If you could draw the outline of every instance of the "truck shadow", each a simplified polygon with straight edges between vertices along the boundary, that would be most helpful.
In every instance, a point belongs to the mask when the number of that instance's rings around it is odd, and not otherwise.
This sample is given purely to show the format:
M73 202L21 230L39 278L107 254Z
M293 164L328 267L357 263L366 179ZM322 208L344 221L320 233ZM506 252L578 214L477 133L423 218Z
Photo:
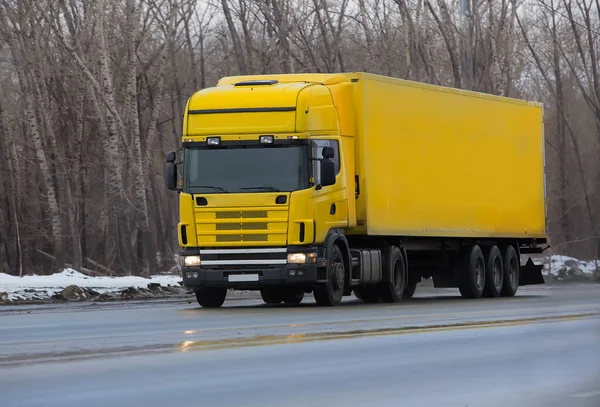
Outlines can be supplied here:
M189 310L199 310L212 312L217 311L227 312L229 310L260 310L265 309L282 310L287 309L291 310L312 309L326 310L333 311L339 309L347 309L353 307L358 309L363 308L415 307L416 306L426 308L430 305L437 307L445 305L457 306L461 304L472 306L483 304L517 302L523 300L528 300L544 298L544 295L518 295L511 297L468 299L463 298L459 295L435 295L420 297L418 296L395 303L364 303L354 296L343 300L341 304L335 307L324 307L318 306L311 295L307 295L301 304L268 304L262 303L260 299L250 300L233 301L225 303L224 307L217 309L205 309L198 306Z

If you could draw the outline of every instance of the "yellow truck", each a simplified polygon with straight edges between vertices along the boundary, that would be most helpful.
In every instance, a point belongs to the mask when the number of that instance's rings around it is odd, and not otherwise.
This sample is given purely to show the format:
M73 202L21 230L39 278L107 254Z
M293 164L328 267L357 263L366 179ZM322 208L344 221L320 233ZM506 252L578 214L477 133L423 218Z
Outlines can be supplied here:
M173 150L166 155L165 181L168 188L179 192L180 216L178 230L184 286L194 289L199 304L204 307L222 307L229 289L259 290L265 303L297 304L311 291L318 305L336 305L353 293L363 302L395 302L412 297L419 282L432 277L435 287L458 287L463 298L514 296L519 285L544 283L540 267L529 260L522 265L521 255L542 252L547 239L543 113L542 104L362 73L334 74L290 74L223 77L216 86L198 91L188 99L183 120L182 159Z

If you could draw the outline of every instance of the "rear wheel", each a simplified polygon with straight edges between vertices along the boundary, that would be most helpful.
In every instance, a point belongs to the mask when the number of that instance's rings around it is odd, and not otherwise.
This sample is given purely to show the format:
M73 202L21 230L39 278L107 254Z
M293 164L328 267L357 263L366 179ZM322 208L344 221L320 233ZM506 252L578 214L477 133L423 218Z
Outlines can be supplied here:
M488 297L498 297L502 291L504 279L503 277L504 271L501 251L497 246L493 246L485 250L486 270L486 278L483 296Z
M281 298L285 304L297 304L301 303L303 299L305 294L303 289L299 288L284 288L281 293Z
M384 273L389 273L391 282L383 282L379 284L378 288L380 296L383 302L391 303L400 301L402 299L406 284L406 274L404 258L402 250L396 246L392 246L386 253L384 261Z
M520 262L516 251L514 247L511 245L507 246L503 254L503 265L504 269L503 278L503 287L500 295L504 297L511 297L515 295L518 289L520 269Z
M195 290L195 294L198 304L204 308L218 308L222 306L226 298L227 293L227 289L215 288L205 289L201 289Z
M260 290L261 296L263 300L266 304L278 304L282 302L282 297L280 293L277 289L273 288L264 288Z
M461 251L460 267L458 277L458 285L461 295L465 298L479 298L482 296L485 285L485 276L486 272L485 267L485 261L483 253L481 249L477 244Z
M327 265L327 282L324 284L314 288L313 294L318 305L325 306L331 306L340 304L344 293L346 272L341 249L337 244L334 244Z

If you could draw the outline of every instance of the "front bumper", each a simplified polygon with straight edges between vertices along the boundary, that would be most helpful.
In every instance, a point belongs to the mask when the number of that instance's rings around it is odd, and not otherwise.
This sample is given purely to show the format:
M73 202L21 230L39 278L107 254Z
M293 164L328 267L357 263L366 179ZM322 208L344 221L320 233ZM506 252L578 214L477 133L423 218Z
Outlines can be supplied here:
M225 288L244 290L255 290L265 287L281 285L310 287L315 284L323 282L325 277L325 259L317 258L315 263L294 264L286 263L283 259L287 258L287 253L295 253L302 252L306 253L317 252L316 248L294 248L290 247L285 250L281 248L273 248L274 253L266 253L264 249L202 249L183 252L183 256L198 253L202 259L210 259L205 261L208 265L202 263L198 266L182 266L183 286L195 289L206 287ZM283 264L268 264L270 262ZM266 264L256 264L262 262Z
M210 269L199 267L183 267L182 271L183 283L185 287L194 288L209 287L230 288L244 290L259 289L263 287L278 285L283 285L306 286L319 282L318 275L317 264L303 265L290 264L282 267L262 269L254 269L242 268L222 270L218 269Z

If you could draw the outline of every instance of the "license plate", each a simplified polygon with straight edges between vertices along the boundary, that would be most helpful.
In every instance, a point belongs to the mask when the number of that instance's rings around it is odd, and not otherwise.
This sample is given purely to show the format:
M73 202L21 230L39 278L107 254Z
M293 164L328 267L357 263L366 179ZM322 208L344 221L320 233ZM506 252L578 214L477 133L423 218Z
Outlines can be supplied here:
M228 276L228 281L231 282L250 282L259 281L259 275L257 274L234 274Z

